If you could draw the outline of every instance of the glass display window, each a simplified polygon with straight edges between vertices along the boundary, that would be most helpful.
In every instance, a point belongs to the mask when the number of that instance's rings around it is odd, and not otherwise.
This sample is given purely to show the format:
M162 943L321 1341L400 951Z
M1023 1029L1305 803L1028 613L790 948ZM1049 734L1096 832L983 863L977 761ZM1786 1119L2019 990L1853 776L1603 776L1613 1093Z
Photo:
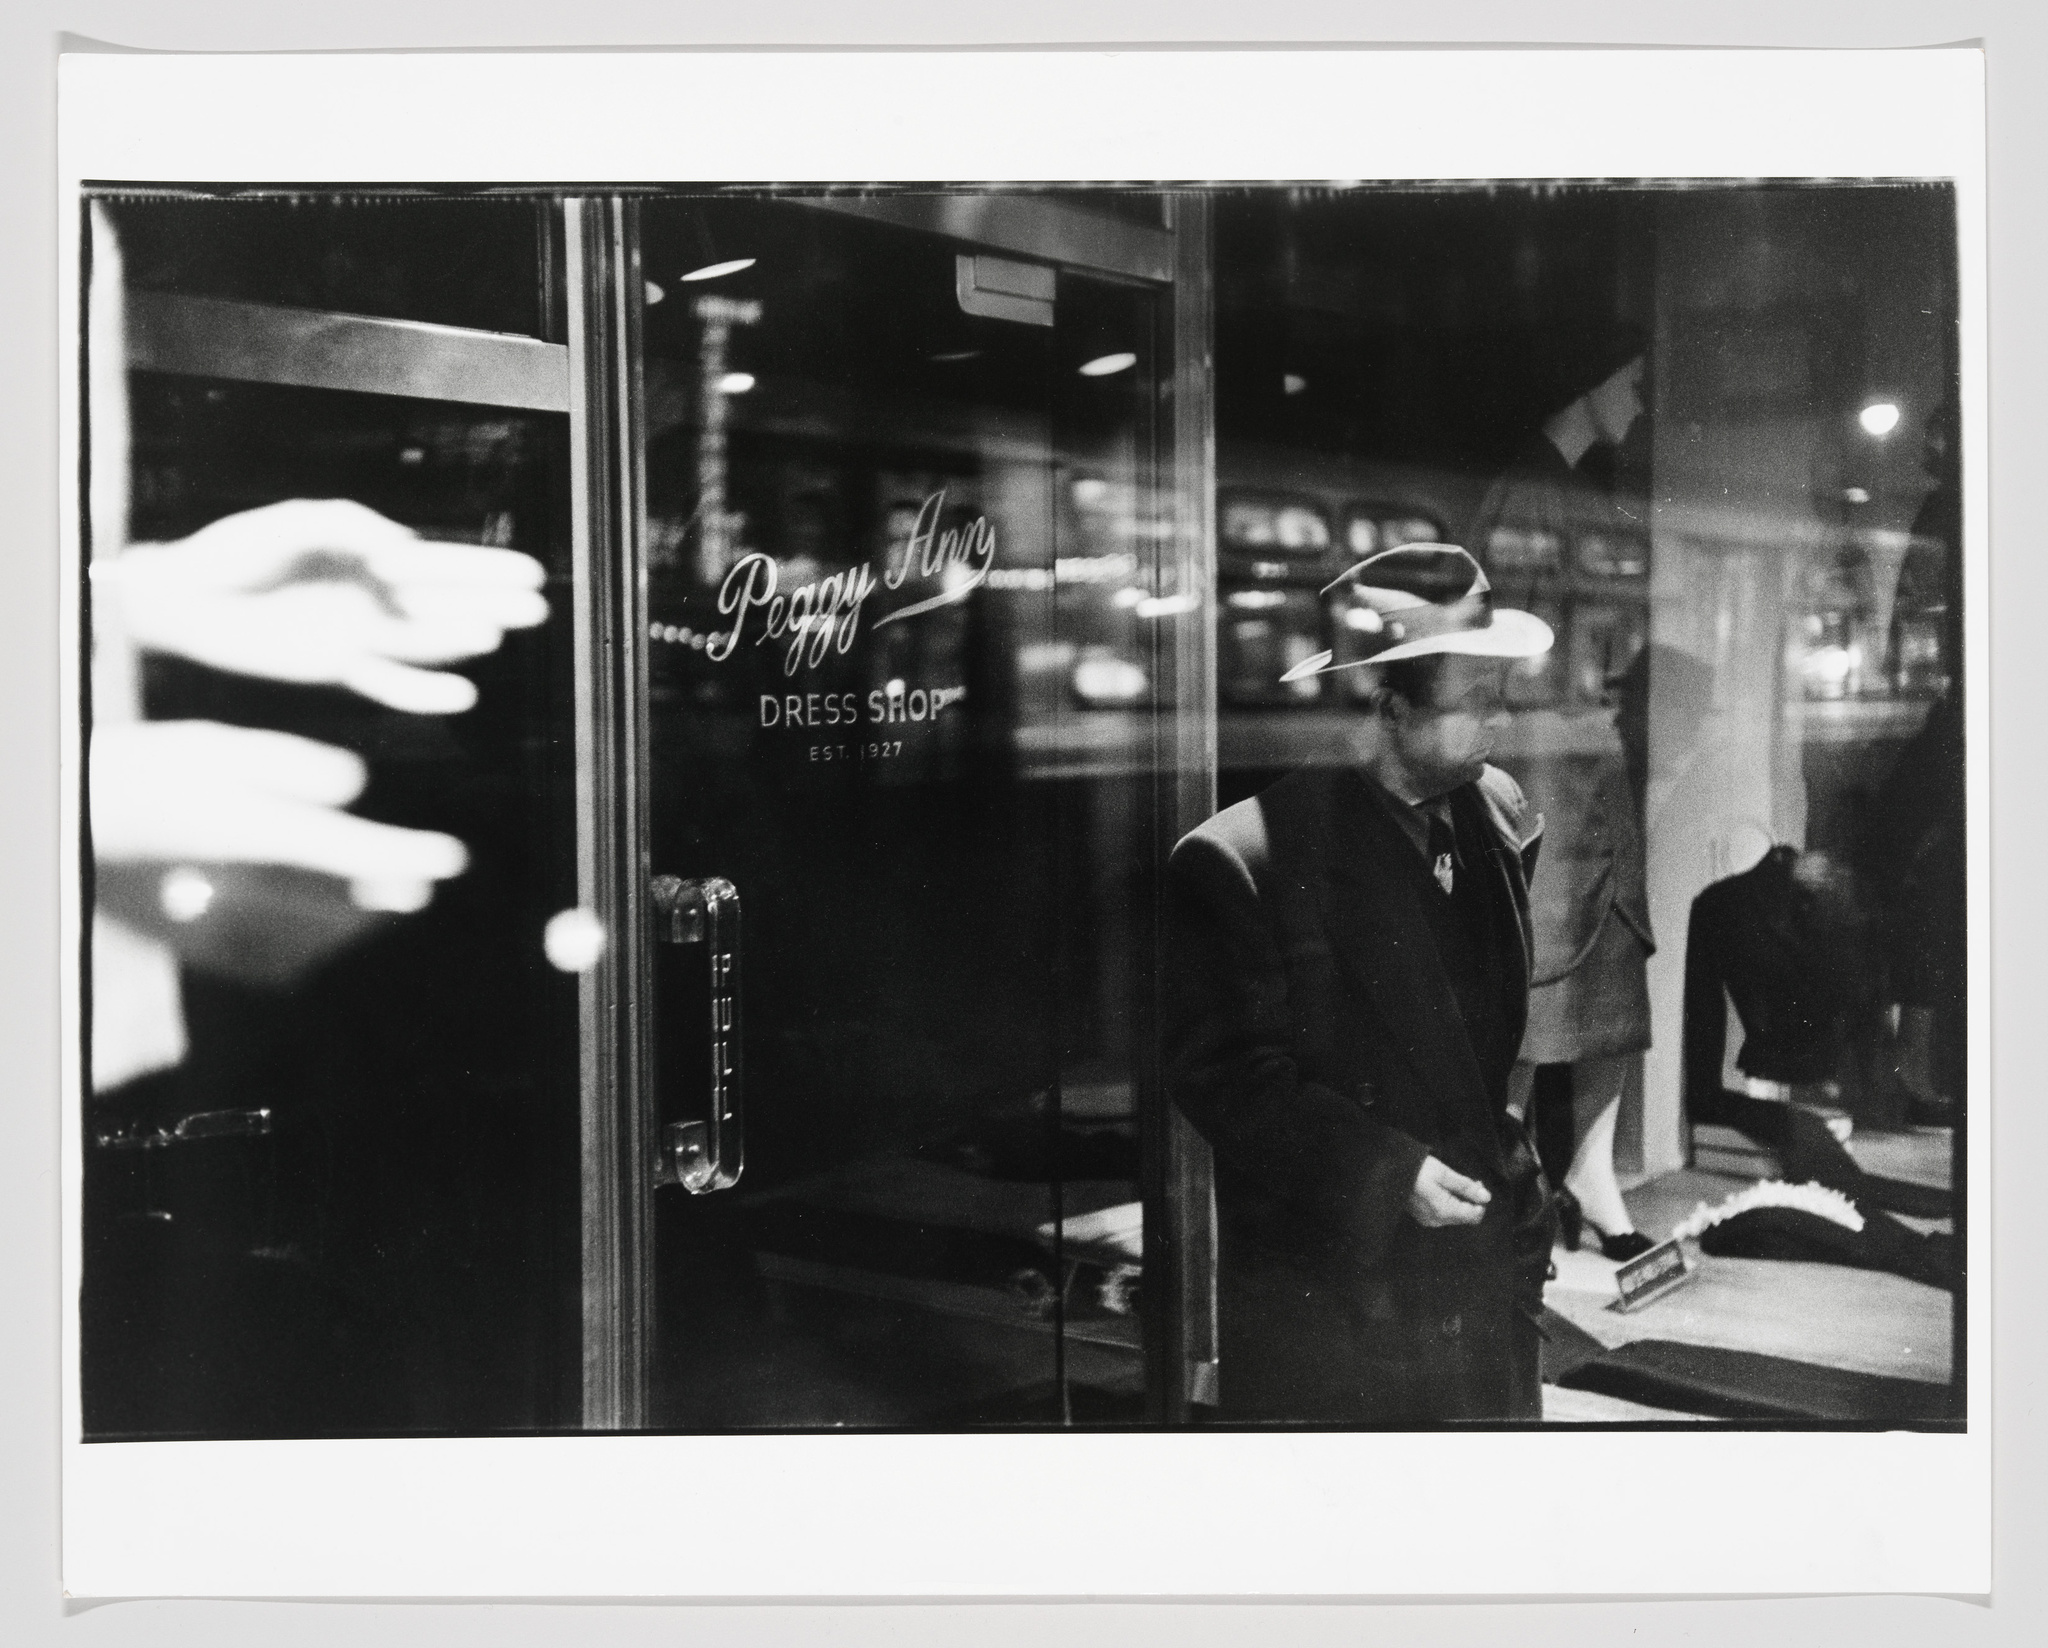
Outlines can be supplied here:
M1801 856L1846 923L1832 1107L1871 1138L1952 1124L1962 1097L1961 559L1952 191L1915 184L1668 189L1653 184L1400 190L678 189L506 194L158 189L95 193L87 208L87 345L93 1091L86 1101L82 1392L93 1438L573 1430L946 1429L1182 1422L1221 1400L1214 1158L1164 1095L1162 865L1188 829L1291 772L1363 760L1379 685L1342 572L1401 543L1468 543L1501 606L1549 624L1552 648L1509 666L1488 752L1547 818L1533 905L1541 990L1595 957L1626 989L1559 991L1571 1013L1630 1023L1614 1138L1618 1172L1676 1173L1690 1150L1682 972L1694 901L1775 855Z
M1228 494L1220 501L1220 542L1231 550L1262 555L1295 558L1320 558L1334 542L1328 520L1322 509L1307 500L1274 494Z
M1346 547L1358 558L1384 548L1397 548L1405 544L1444 541L1443 525L1431 516L1383 503L1353 503L1346 509Z
M1219 629L1219 692L1224 702L1243 707L1280 707L1321 702L1325 683L1314 675L1283 683L1281 676L1326 648L1323 608L1313 591L1299 588L1224 588Z
M1612 703L1618 685L1636 661L1647 640L1647 613L1640 603L1579 600L1572 606L1567 644L1567 670L1572 698L1583 704Z
M1601 528L1588 528L1580 531L1575 542L1574 564L1578 572L1590 578L1640 581L1647 577L1649 569L1649 545L1645 538L1636 534Z

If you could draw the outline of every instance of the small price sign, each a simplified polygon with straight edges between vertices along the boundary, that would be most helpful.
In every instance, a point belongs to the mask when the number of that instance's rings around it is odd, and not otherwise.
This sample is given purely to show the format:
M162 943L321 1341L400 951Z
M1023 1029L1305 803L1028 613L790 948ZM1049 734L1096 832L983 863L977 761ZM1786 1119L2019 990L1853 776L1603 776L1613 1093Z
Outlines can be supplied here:
M1682 1284L1695 1274L1677 1240L1668 1240L1618 1267L1615 1275L1619 1298L1609 1307L1625 1313L1640 1308Z

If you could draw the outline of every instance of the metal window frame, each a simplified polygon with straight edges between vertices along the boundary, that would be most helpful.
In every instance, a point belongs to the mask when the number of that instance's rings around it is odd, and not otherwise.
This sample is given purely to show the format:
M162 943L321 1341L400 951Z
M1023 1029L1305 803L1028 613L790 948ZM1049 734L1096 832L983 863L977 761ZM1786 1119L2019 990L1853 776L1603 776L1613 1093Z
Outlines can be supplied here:
M252 302L137 291L127 294L128 362L131 369L250 382L562 413L571 412L569 347L529 337L425 323Z
M1164 286L1175 282L1178 272L1176 233L1115 218L1037 193L902 193L861 196L780 196L776 198L814 210L855 217L935 235L960 244L1086 272Z
M637 202L616 195L562 200L570 389L578 902L597 916L609 941L597 965L579 976L582 1297L581 1416L586 1431L636 1430L648 1424L653 1347L655 1109L651 1089L648 735L646 690L644 403L641 350L643 299Z
M1212 202L1205 193L1183 192L1168 197L1175 239L1171 311L1173 373L1165 392L1169 411L1172 533L1159 574L1160 593L1196 597L1162 638L1173 683L1175 713L1154 723L1158 865L1162 870L1173 843L1215 812L1217 793L1217 724L1215 438L1214 426ZM1186 1424L1194 1406L1216 1404L1219 1378L1213 1161L1208 1145L1167 1097L1163 1087L1164 1047L1154 1049L1142 1115L1145 1288L1148 1418L1163 1425ZM1154 1026L1161 1025L1157 984L1163 932L1163 875L1154 875Z

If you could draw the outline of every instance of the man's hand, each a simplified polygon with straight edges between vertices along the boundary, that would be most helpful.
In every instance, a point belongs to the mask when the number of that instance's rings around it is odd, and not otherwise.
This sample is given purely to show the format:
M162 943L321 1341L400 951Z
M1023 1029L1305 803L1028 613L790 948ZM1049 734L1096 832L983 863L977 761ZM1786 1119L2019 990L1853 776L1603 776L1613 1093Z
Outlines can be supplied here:
M1481 1183L1456 1172L1434 1156L1425 1158L1408 1199L1408 1212L1424 1228L1476 1225L1482 1220L1485 1208L1491 1199L1490 1191Z
M175 544L135 546L93 567L95 598L117 606L120 623L133 643L236 673L284 681L342 686L397 710L441 714L467 710L477 695L467 678L422 667L493 652L507 630L538 625L547 615L541 564L512 550L428 541L367 507L345 500L291 500L223 518Z

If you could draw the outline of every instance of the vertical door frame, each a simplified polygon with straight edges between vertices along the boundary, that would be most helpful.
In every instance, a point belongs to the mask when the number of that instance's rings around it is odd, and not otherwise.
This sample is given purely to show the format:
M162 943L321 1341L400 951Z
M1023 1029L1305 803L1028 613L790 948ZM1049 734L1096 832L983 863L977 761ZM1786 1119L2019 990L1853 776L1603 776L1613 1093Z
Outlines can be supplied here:
M1173 374L1167 386L1169 485L1161 501L1173 524L1158 572L1160 593L1194 597L1159 638L1171 655L1159 660L1162 679L1171 678L1173 710L1154 722L1156 830L1153 900L1153 1033L1156 1042L1164 1026L1158 984L1163 963L1163 868L1174 841L1215 812L1217 790L1212 202L1206 193L1189 191L1168 196L1174 239L1170 307ZM1214 1404L1217 1390L1216 1233L1210 1149L1166 1096L1163 1080L1166 1049L1152 1048L1141 1106L1145 1286L1141 1292L1147 1365L1147 1417L1157 1424L1184 1425L1194 1404Z
M653 1211L653 1099L650 1080L647 761L644 435L641 346L642 289L638 204L618 196L565 198L562 203L570 392L578 902L599 920L608 941L598 963L579 977L582 1298L581 1425L585 1430L633 1430L647 1424L652 1359Z

